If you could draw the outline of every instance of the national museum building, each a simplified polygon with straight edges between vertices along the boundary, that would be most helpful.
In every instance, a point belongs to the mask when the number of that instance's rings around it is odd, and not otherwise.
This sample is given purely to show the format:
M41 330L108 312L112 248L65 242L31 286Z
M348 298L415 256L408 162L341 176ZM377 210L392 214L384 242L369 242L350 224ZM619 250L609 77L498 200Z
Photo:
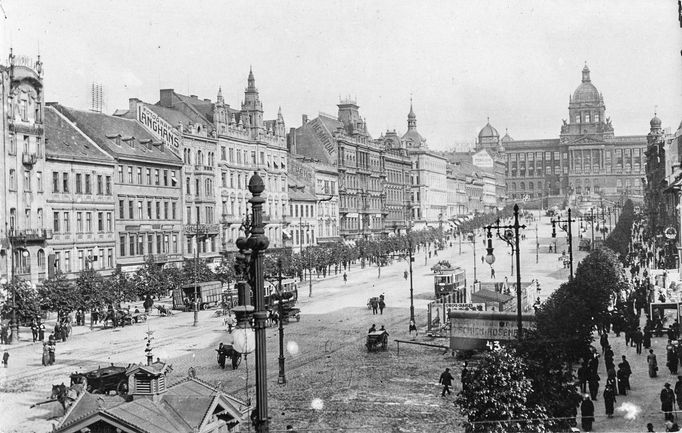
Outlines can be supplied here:
M627 136L615 136L610 117L605 116L604 98L591 81L589 69L586 64L582 71L582 81L569 99L569 119L563 121L559 138L534 140L500 140L495 128L488 128L493 136L479 137L478 147L489 147L504 153L506 160L506 173L508 198L518 200L527 196L529 200L550 197L552 204L562 203L565 198L571 200L582 195L593 195L617 200L625 196L642 201L643 188L641 179L645 176L645 151L647 144L647 135Z

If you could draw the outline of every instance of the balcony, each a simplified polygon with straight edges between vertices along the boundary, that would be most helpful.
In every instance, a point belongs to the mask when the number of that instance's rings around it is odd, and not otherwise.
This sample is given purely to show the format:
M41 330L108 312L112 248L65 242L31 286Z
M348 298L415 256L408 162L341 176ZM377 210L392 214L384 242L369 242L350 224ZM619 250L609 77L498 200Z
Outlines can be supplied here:
M21 134L42 135L43 133L43 125L39 123L36 123L32 125L20 123L10 122L9 127L10 131L16 134Z
M17 230L11 229L7 232L11 242L43 242L53 238L53 231L50 229L31 229Z
M189 224L185 226L185 235L194 235L198 234L203 235L216 235L220 233L220 224Z
M22 163L25 165L29 166L33 166L37 161L37 155L34 153L23 152L22 155Z
M169 258L168 254L154 254L150 255L144 256L145 262L149 260L150 260L154 263L167 263L169 259Z
M202 165L195 165L194 168L195 173L202 172L214 173L213 172L213 168L212 166Z

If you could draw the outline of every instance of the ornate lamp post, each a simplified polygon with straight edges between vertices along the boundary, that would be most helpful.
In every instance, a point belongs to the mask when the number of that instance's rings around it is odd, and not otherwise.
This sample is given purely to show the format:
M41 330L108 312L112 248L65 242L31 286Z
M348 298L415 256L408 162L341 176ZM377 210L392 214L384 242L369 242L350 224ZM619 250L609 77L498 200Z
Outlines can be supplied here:
M493 255L492 236L492 230L496 228L498 237L504 240L508 243L513 242L516 251L517 283L516 287L517 297L517 315L518 337L521 340L523 331L522 322L521 289L520 254L520 240L519 231L527 226L519 224L519 207L517 203L514 206L514 225L500 225L500 220L498 219L495 225L489 225L483 228L487 231L487 255L485 259L490 266L495 262L495 256ZM501 236L499 230L501 229L505 230L505 237ZM511 238L513 235L513 241Z
M559 224L559 227L568 234L569 261L570 265L570 272L569 277L571 281L573 278L573 261L572 228L572 222L575 222L575 220L571 218L571 210L569 207L568 212L568 218L563 220L558 218L556 219L552 219L552 237L556 239L556 225Z
M249 272L251 285L254 291L254 311L256 366L256 407L253 419L257 432L269 432L267 388L266 341L265 325L267 318L264 302L264 263L263 251L269 247L269 240L264 234L262 207L265 200L261 195L265 188L262 178L255 171L249 182L248 188L253 197L249 200L252 207L252 218L250 230L247 238L240 237L235 244L242 251L250 252Z
M477 261L476 250L476 235L475 231L471 231L473 232L468 235L470 241L471 241L473 248L473 269L474 285L477 281L477 270L476 265Z
M285 369L284 344L284 339L283 316L284 316L283 307L282 274L282 260L280 256L277 261L278 271L278 311L279 317L278 321L279 341L279 367L278 384L286 384Z

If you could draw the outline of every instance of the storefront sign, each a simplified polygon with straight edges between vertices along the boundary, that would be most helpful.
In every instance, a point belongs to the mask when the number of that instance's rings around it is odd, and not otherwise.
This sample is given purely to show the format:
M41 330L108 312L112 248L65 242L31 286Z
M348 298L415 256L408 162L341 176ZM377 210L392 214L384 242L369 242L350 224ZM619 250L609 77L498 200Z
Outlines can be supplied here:
M142 124L145 128L158 138L162 140L167 144L172 146L176 150L178 150L180 146L180 136L169 123L164 120L148 108L142 104L137 104L137 121Z
M466 350L483 349L488 341L504 341L516 339L518 334L517 313L490 312L468 311L454 310L448 314L450 321L450 346L452 350ZM522 327L527 328L535 328L535 316L523 314L522 319Z

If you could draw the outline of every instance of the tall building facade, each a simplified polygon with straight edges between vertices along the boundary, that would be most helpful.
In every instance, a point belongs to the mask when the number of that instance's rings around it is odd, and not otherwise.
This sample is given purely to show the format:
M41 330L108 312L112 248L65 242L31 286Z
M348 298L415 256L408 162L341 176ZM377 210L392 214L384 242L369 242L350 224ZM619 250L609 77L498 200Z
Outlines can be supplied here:
M133 272L143 266L147 259L159 265L169 264L179 266L183 259L183 204L181 175L183 163L176 153L168 148L168 144L152 135L135 120L92 112L78 110L54 104L54 108L100 148L114 159L115 169L113 184L115 207L116 260L124 272Z
M412 163L404 142L398 135L395 130L386 132L380 139L383 143L383 156L386 173L384 184L384 190L386 206L386 215L385 224L389 232L400 233L407 229L410 217L410 202L412 194L410 184Z
M45 190L46 177L45 166L43 66L39 56L36 60L23 56L16 56L10 51L7 67L0 65L0 102L2 151L0 158L2 177L0 184L0 278L12 279L13 275L37 284L47 270L46 245L53 235L50 225L46 220L47 194Z
M117 262L116 251L114 180L114 158L106 153L93 141L86 136L53 106L47 106L44 113L46 173L50 181L46 188L47 198L46 214L54 234L47 247L48 265L47 271L39 272L38 281L52 276L57 269L65 273L68 279L76 279L78 272L90 267L104 275L111 274Z
M625 196L641 201L643 196L642 178L645 172L647 136L615 136L610 117L606 117L604 98L592 82L589 68L585 64L580 84L569 98L568 119L564 119L559 138L538 140L510 140L503 144L507 161L507 185L510 197L517 200L527 196L531 199L551 197L556 202L573 202L581 196L586 199L597 196L609 200L617 200Z

